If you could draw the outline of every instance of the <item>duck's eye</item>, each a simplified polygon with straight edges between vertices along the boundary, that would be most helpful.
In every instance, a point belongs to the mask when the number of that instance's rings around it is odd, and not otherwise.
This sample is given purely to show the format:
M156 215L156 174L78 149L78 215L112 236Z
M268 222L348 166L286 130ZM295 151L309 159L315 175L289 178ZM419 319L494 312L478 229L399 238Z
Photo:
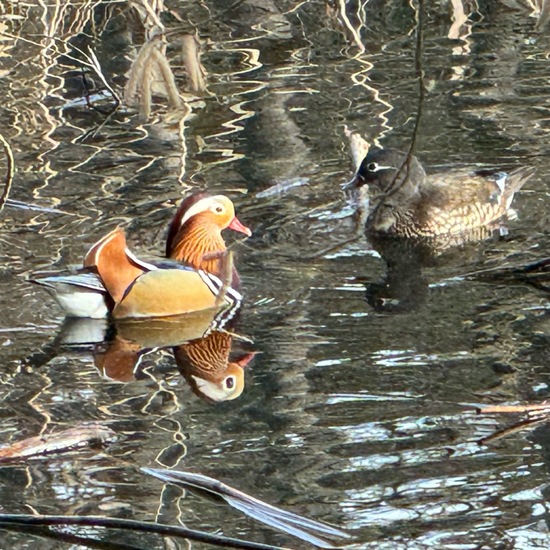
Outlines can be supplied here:
M235 377L233 376L228 376L225 380L225 382L226 388L230 390L234 388L235 386Z
M219 205L215 207L215 212L218 213L222 213L224 209L223 208L221 205Z
M367 165L367 170L371 172L375 172L377 171L379 167L377 163L373 162L372 162Z

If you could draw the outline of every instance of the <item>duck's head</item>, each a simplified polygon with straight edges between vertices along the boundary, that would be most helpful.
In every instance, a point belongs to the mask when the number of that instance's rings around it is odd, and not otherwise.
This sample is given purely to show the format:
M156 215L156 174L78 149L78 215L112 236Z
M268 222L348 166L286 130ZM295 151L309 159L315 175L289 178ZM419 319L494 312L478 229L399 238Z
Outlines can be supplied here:
M245 384L244 370L257 353L251 352L230 361L229 357L232 349L232 334L224 331L213 331L206 336L176 347L173 351L177 366L195 394L204 399L211 402L218 402L236 399L242 394Z
M219 195L211 196L206 193L195 193L184 200L179 207L170 225L167 239L166 250L166 255L169 257L177 242L180 237L180 232L183 227L194 222L212 225L220 230L229 228L242 233L248 236L252 234L251 230L247 227L236 217L234 205L230 199L223 195Z
M418 193L420 185L424 182L426 174L420 162L415 156L404 153L394 149L376 149L369 152L362 162L354 178L349 187L356 198L361 202L379 200L383 197L384 203L399 202L407 199Z
M207 373L201 373L201 377L196 374L189 375L188 381L194 393L200 397L212 402L220 402L237 399L242 393L245 385L244 372L243 367L239 364L230 362L224 372L209 376Z

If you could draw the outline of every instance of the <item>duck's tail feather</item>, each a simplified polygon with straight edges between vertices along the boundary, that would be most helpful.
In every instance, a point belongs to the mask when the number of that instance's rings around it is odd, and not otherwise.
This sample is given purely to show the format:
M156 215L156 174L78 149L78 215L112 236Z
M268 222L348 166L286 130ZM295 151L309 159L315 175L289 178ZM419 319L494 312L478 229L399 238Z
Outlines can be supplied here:
M505 204L506 209L510 209L512 201L516 192L520 190L523 186L535 173L535 168L531 166L524 166L516 169L509 173L508 177L506 179L502 197L502 204Z

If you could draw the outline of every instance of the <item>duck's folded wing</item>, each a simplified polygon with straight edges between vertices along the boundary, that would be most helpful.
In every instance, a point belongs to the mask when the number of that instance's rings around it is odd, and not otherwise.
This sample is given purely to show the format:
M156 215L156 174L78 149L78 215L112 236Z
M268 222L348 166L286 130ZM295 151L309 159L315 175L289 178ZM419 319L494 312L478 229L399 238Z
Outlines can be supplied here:
M422 203L419 207L417 216L428 231L434 234L456 234L494 223L506 217L513 218L515 213L511 210L511 205L515 192L519 190L533 174L533 170L526 166L510 173L502 172L495 173L488 177L480 174L469 174L464 171L455 171L449 174L430 176L428 184L423 189Z
M114 318L132 318L165 317L227 306L235 307L239 305L242 299L240 293L227 286L217 277L201 270L197 271L180 265L177 269L156 269L139 276L126 291L122 299L116 306L113 312Z

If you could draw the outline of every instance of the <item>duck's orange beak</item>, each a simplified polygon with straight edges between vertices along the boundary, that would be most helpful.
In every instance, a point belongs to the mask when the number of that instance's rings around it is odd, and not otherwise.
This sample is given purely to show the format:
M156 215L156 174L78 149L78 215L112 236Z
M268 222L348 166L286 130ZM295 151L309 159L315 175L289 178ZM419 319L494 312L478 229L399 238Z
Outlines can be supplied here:
M252 231L247 227L241 223L239 219L235 216L227 228L229 228L242 233L250 237L252 235Z

